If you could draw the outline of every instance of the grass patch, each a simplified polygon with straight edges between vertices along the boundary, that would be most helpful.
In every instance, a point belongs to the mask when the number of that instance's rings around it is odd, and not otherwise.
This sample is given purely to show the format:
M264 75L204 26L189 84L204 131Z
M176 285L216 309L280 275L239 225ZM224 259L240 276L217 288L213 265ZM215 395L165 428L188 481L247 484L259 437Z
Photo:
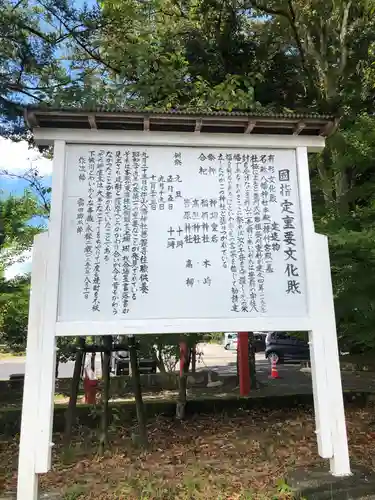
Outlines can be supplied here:
M76 500L80 499L84 495L87 490L88 489L84 486L79 484L77 484L67 488L67 489L63 495L62 500Z

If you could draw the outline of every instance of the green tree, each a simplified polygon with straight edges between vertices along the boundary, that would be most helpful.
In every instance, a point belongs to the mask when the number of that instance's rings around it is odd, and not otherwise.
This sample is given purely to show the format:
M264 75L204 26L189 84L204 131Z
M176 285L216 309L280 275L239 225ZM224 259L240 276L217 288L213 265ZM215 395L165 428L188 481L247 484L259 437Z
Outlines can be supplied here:
M10 136L14 139L33 139L25 128L23 117L23 107L27 104L52 104L67 103L71 104L82 103L87 95L95 94L93 88L99 89L105 68L99 57L96 46L86 44L86 38L101 26L101 18L97 14L98 8L94 6L89 8L85 5L79 8L75 8L75 2L68 0L38 0L32 1L0 0L0 117L0 135ZM77 58L72 57L76 45L83 53Z
M0 345L6 346L6 349L12 352L16 352L24 350L26 346L29 300L30 283L29 276L25 276L6 281L0 281Z
M312 178L313 200L316 228L319 232L330 235L331 260L335 295L336 313L340 342L343 349L356 352L375 348L374 314L375 308L375 291L371 278L371 270L374 264L375 248L374 232L375 208L373 197L375 178L374 170L375 158L375 118L364 113L338 131L327 143L326 149L320 156L312 158L313 174Z
M175 2L155 0L146 4L132 0L124 2L111 0L102 2L103 28L94 32L92 43L100 44L100 58L108 73L112 92L111 96L112 102L126 102L127 106L160 108L167 109L181 107L193 110L248 108L254 104L252 81L248 76L246 67L239 72L233 69L235 56L227 44L236 44L232 40L240 37L241 26L231 25L230 10L223 6L223 13L219 16L214 4L205 15L201 9L207 9L206 3L199 3L188 2L182 7ZM219 54L218 43L224 53L230 51L225 59ZM209 41L216 22L214 41ZM233 60L231 66L225 63Z
M9 280L5 279L5 272L11 265L22 262L25 258L24 253L31 248L34 235L40 231L40 227L31 225L30 221L38 212L38 202L28 191L22 197L10 196L0 199L0 343L5 345L11 350L19 350L25 347L27 330L29 291L29 276L17 277Z
M8 120L2 123L2 134L18 133L24 130L22 115L22 105L26 102L45 102L50 100L56 90L61 86L67 85L69 80L56 55L54 44L58 38L47 28L47 24L43 25L43 10L38 2L34 4L27 2L13 2L9 0L0 0L0 113Z
M41 214L39 203L35 196L29 191L25 191L24 195L19 197L11 195L0 199L0 270L3 272L5 268L22 259L23 252L31 248L34 236L41 230L40 225L30 225L31 219Z
M229 3L208 0L176 2L168 0L155 0L145 3L134 0L102 0L103 29L95 32L95 42L100 44L100 54L119 90L128 102L138 106L236 109L247 109L259 102L270 107L314 108L320 111L346 114L353 110L370 109L375 92L365 77L372 66L373 59L369 50L374 41L374 18L370 14L372 3L366 0L354 3L350 0L327 3L322 0L288 0L258 1L246 0Z
M330 236L338 324L342 342L355 348L372 345L372 306L375 295L368 277L373 262L373 152L374 124L371 116L374 99L374 71L375 21L373 0L334 0L328 3L322 0L245 0L224 3L217 0L153 0L149 2L104 0L97 6L77 9L67 1L37 0L32 6L3 0L0 17L3 21L0 34L4 43L0 51L0 60L4 69L0 75L1 113L13 124L12 118L19 117L20 107L27 100L65 106L85 106L114 105L125 107L200 110L224 109L229 110L254 108L261 106L278 110L312 110L335 114L341 119L337 133L328 140L326 150L311 162L315 222L318 230ZM22 64L22 54L30 54L26 64ZM355 325L361 325L360 335ZM61 64L62 52L66 60Z
M375 3L371 0L362 0L355 2L351 0L335 0L328 2L321 0L275 0L271 1L257 0L245 0L244 4L261 14L268 16L265 22L265 30L269 35L283 40L284 50L297 57L300 71L295 76L303 79L304 95L296 96L308 107L316 107L320 111L341 115L360 110L371 109L375 92L365 79L373 63L373 57L368 48L373 44L375 35L373 9Z

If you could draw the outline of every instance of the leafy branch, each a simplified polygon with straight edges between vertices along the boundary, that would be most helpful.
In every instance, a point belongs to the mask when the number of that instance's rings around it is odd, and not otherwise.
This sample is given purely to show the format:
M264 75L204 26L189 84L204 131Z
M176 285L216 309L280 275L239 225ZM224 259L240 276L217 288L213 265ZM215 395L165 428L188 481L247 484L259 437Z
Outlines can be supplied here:
M44 178L38 174L36 169L32 168L21 174L20 174L6 170L0 170L0 176L3 175L11 179L21 180L26 182L30 187L32 191L37 197L40 202L40 207L41 209L36 215L47 218L49 216L50 208L50 198L51 188L44 185Z

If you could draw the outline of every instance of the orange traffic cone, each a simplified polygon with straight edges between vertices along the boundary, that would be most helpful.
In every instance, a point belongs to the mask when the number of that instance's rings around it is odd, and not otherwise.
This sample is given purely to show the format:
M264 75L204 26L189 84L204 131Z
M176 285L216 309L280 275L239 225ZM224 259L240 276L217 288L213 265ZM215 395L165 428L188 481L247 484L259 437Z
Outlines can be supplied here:
M277 363L276 359L272 358L271 363L271 373L269 377L269 378L274 379L279 379L280 377L278 373L277 367Z

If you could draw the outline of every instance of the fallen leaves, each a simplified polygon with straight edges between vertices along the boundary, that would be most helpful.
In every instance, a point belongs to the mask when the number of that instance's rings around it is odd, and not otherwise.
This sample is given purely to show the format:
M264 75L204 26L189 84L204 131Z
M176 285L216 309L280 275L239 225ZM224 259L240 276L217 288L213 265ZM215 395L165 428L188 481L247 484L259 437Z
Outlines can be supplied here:
M44 491L62 490L69 494L66 498L105 500L162 500L204 500L211 498L226 500L246 500L291 498L289 492L274 489L277 482L284 477L289 469L298 466L322 463L317 454L314 417L310 410L273 411L256 410L239 412L235 415L201 415L184 422L176 422L172 419L157 417L148 423L150 446L146 453L132 448L130 436L131 429L117 428L112 436L112 452L102 457L97 456L93 445L95 438L91 431L83 429L73 444L72 453L68 464L62 453L60 436L56 436L52 471L41 477L41 484ZM374 408L362 410L347 409L347 425L352 458L358 463L374 468L373 447L375 436L372 427L375 417ZM16 481L17 440L0 442L1 462L4 469L0 477L4 489L14 489Z

